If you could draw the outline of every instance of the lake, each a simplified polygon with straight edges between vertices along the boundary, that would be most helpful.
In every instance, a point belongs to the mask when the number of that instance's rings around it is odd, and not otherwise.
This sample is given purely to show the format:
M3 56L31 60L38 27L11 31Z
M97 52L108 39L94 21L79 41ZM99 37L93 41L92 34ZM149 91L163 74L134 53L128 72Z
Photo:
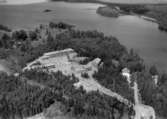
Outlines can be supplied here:
M22 4L20 5L25 4L30 4L39 3L47 1L48 0L0 0L0 3L3 4L15 5Z
M142 19L136 16L121 16L118 18L110 18L101 16L95 13L97 8L102 5L98 4L82 3L76 3L54 2L45 2L47 3L42 3L27 5L0 5L0 23L16 29L21 28L25 28L29 29L33 28L37 25L42 24L46 24L50 21L62 21L73 24L77 26L77 28L87 30L87 29L98 30L103 32L107 35L112 35L118 38L120 42L124 45L129 49L134 48L136 52L140 54L140 56L144 59L146 63L150 65L154 64L162 71L167 71L167 33L159 31L157 23L150 22ZM44 13L44 9L49 9L53 11Z

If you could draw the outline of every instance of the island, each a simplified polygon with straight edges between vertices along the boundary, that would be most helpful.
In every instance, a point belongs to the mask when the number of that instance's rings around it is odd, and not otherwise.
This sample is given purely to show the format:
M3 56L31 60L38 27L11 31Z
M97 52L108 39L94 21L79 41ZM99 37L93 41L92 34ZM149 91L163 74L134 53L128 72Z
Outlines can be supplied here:
M103 16L110 17L118 17L120 15L120 11L118 7L111 7L105 6L107 7L100 7L97 9L97 13Z

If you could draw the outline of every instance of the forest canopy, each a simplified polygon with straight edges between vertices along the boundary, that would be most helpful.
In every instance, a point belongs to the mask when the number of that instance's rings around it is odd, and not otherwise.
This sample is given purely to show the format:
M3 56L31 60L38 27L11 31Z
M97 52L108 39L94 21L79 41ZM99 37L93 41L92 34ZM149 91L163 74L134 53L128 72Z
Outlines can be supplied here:
M74 116L92 116L106 119L111 118L115 115L114 110L118 111L121 116L124 111L124 107L129 108L117 100L101 94L98 92L92 92L87 94L82 87L76 90L73 85L77 80L74 75L71 81L69 76L65 76L60 72L51 74L37 70L33 70L22 72L22 68L25 67L27 63L36 59L44 53L47 52L69 48L72 48L81 56L92 58L98 58L102 59L103 67L100 67L98 72L94 73L94 78L102 85L118 93L133 102L133 94L128 83L121 74L122 69L126 67L130 69L131 73L138 72L138 76L137 80L139 83L139 87L141 91L142 99L145 104L152 105L159 115L166 116L167 107L166 96L166 89L167 78L166 74L161 75L154 66L150 68L149 72L143 61L138 54L135 53L133 49L129 51L124 46L119 43L118 39L112 36L106 36L102 33L95 30L93 31L83 31L72 28L67 24L62 22L58 23L51 22L48 26L42 25L32 31L20 30L12 32L12 35L5 34L0 39L0 56L1 58L13 63L13 70L20 73L19 77L12 76L8 76L5 74L0 75L0 102L3 102L0 107L3 113L0 116L6 119L10 116L23 118L22 117L31 116L41 112L52 104L58 101L65 107L62 111L73 115ZM152 74L159 74L160 79L157 87L152 78ZM36 85L30 85L29 81ZM40 34L44 32L45 37Z

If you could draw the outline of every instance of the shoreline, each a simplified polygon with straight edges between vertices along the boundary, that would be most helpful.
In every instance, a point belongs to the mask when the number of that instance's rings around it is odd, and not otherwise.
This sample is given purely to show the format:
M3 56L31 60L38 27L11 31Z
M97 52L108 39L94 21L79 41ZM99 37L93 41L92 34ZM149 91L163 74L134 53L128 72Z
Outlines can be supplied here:
M98 10L97 8L96 13L102 16L107 17L111 17L116 18L123 15L129 15L136 16L144 20L156 23L158 24L158 20L152 17L150 17L146 15L142 15L134 13L129 13L127 14L123 12L125 11L121 11L119 7L120 6L111 6L113 7L109 6L101 6L103 7L98 7Z
M153 22L158 24L158 23L157 19L143 15L142 16L138 16L141 18L145 20Z
M122 15L128 15L137 16L137 17L150 22L156 23L158 25L158 29L161 31L163 31L167 32L167 26L166 26L164 21L160 19L157 18L158 14L148 7L146 7L146 5L139 5L141 4L136 5L132 5L128 4L130 5L120 4L121 5L117 4L108 4L102 7L98 7L96 11L96 13L102 16L107 17L111 17L115 18L118 17ZM154 13L154 15L149 15L148 13L150 12L154 12ZM160 7L159 10L160 8L161 10L161 6L157 5L153 5L159 7ZM142 8L137 8L140 7ZM148 6L150 5L147 5Z

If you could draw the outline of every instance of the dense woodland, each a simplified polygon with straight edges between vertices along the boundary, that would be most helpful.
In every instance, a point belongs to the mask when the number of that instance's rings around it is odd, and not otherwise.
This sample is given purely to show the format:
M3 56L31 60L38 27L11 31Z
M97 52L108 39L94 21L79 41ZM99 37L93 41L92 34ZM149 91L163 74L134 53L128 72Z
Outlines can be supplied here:
M133 94L128 83L121 74L122 68L127 67L131 70L131 73L137 72L137 80L139 84L142 100L145 104L152 105L155 109L157 114L167 117L166 113L167 111L167 74L160 74L154 66L149 69L144 64L143 60L132 50L128 51L114 36L106 36L102 33L97 31L82 31L74 29L70 25L63 23L52 23L49 24L45 34L45 39L41 36L40 31L45 29L42 25L33 31L26 31L24 30L14 31L9 35L4 33L0 40L0 55L1 59L5 59L13 63L13 70L20 73L19 77L9 76L3 73L0 76L0 101L1 105L0 106L0 114L2 118L7 119L10 117L21 117L31 116L35 114L40 113L56 101L62 102L62 112L73 115L75 117L80 117L87 116L101 118L109 118L116 119L116 110L121 118L124 111L129 109L129 108L115 99L101 94L97 91L97 92L86 93L82 87L79 89L75 89L73 85L78 80L72 75L72 81L70 76L64 76L59 72L50 74L40 69L22 72L20 69L26 66L27 63L37 58L46 52L68 48L73 48L80 56L84 56L92 58L96 58L98 57L102 59L103 65L94 75L98 82L108 88L118 93L133 102ZM157 87L155 84L151 76L159 73L160 78ZM36 82L36 85L32 85L29 81Z
M29 71L22 72L19 77L9 76L2 73L0 79L0 87L1 85L0 92L1 96L0 100L0 116L4 119L22 119L23 117L32 116L39 113L43 112L47 108L54 103L59 102L61 103L61 109L60 109L62 113L71 115L78 118L94 118L99 119L103 118L107 119L110 118L115 119L117 114L119 119L123 114L125 110L129 110L124 104L119 102L115 99L108 97L110 96L103 95L98 92L93 92L87 93L82 88L76 89L72 84L78 80L74 76L70 77L71 76L63 76L61 72L53 73L50 74L45 71L41 70L33 70ZM37 83L31 83L35 81ZM118 111L116 115L115 112Z
M28 85L26 81L22 80L22 78L12 76L8 76L5 74L1 73L0 78L0 117L3 119L21 119L24 117L30 116L41 112L46 108L53 104L55 99L56 95L49 90L47 89L41 89L40 87Z

